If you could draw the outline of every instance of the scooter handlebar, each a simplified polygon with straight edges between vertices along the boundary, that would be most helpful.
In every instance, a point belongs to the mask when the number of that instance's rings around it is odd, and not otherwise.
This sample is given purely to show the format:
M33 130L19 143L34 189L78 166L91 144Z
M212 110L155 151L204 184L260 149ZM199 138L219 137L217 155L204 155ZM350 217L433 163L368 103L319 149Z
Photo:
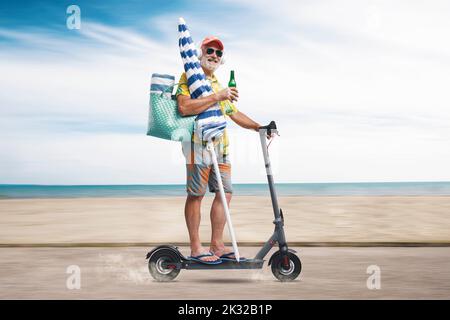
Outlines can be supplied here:
M267 135L269 135L269 136L273 133L277 133L277 127L275 121L271 121L268 125L259 127L259 130L267 130Z

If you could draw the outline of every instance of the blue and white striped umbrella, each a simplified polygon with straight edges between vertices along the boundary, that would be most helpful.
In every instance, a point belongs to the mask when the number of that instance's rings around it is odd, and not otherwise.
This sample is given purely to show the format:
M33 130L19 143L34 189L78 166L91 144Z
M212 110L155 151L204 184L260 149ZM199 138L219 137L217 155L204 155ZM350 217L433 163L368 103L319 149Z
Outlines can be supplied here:
M187 78L191 98L195 99L201 97L205 97L214 93L211 86L206 77L199 61L196 49L188 28L183 18L179 18L179 23L178 27L179 35L179 48ZM219 138L221 137L226 126L226 120L222 113L218 104L215 104L197 116L194 129L200 138L204 141L210 141L214 138Z

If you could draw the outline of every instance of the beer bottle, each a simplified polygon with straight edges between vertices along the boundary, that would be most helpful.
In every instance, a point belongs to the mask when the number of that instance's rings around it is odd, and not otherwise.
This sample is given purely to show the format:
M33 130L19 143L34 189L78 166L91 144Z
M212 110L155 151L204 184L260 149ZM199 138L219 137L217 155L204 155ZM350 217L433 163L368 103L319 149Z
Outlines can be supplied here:
M228 82L228 87L236 87L236 84L234 74L234 70L231 70L229 84Z
M231 70L229 84L228 82L228 87L232 87L236 88L236 84L234 74L234 70ZM230 101L226 101L228 102L225 105L225 111L226 115L230 115L233 113L233 109L230 103ZM236 103L235 101L234 104ZM232 100L231 102L233 102Z

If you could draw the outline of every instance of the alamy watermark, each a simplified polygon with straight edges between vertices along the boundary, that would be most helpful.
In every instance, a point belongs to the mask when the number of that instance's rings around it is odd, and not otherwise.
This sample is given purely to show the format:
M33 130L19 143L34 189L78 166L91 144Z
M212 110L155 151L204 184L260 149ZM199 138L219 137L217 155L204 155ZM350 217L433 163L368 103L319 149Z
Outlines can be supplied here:
M367 267L366 272L368 274L370 274L366 282L367 288L370 290L377 290L381 289L381 269L379 266L375 265L371 265Z
M66 285L67 289L72 290L77 290L81 289L81 268L77 265L69 265L66 270L66 274L70 274L69 275L66 281Z
M66 25L69 30L77 30L81 29L81 10L79 6L77 5L71 5L67 7L66 12L69 15L66 20Z

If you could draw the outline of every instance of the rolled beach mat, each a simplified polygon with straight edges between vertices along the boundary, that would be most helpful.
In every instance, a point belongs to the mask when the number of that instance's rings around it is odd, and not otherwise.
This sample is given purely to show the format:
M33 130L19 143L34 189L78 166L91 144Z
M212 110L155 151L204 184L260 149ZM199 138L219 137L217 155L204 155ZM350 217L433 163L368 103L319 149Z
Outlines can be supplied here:
M211 86L207 80L199 61L198 54L189 30L184 19L180 16L178 25L179 39L179 47L181 56L186 74L190 94L192 99L209 96L214 93ZM204 141L211 141L214 139L221 137L226 126L226 121L222 113L218 104L215 104L197 116L194 129L199 137Z
M164 95L168 98L172 97L171 96L172 92L169 88L174 86L175 82L175 77L171 75L163 74L153 73L151 77L150 93L157 93L161 94L164 93Z

